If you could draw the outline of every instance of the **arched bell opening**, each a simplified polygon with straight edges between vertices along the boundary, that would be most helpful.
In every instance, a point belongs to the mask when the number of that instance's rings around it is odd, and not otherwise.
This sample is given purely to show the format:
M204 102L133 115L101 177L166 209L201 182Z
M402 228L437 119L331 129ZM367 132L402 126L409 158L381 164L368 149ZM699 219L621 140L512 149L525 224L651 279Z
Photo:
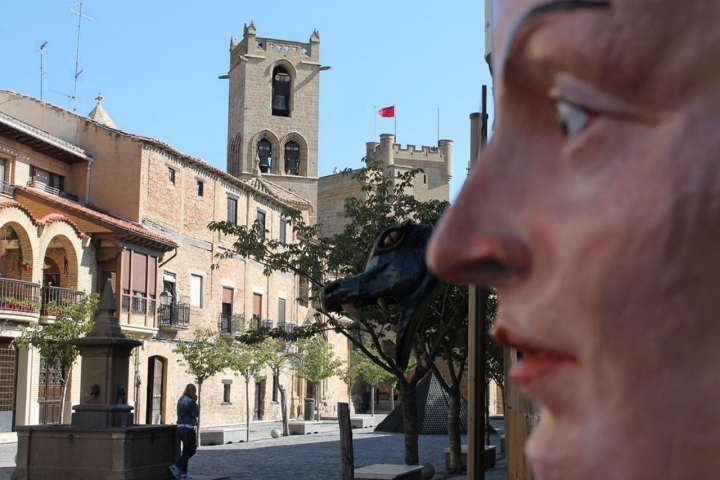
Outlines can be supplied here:
M290 117L290 107L292 84L291 77L283 66L278 66L273 69L272 80L272 115L275 116Z

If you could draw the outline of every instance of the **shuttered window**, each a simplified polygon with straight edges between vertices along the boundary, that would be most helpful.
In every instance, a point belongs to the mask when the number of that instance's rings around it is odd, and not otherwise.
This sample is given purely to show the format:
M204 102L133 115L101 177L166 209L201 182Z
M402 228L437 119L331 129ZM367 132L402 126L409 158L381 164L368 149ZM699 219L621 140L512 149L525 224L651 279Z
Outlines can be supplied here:
M202 308L203 278L198 275L190 275L190 285L191 289L190 302L192 307Z

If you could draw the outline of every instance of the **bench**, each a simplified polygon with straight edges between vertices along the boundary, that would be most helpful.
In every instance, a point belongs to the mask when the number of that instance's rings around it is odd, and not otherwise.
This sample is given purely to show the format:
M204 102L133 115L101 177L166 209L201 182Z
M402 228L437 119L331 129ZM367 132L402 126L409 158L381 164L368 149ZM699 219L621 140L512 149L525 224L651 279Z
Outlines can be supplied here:
M496 461L496 447L492 445L485 445L484 462L484 468L486 469L490 468L494 466ZM466 470L467 468L467 445L461 445L461 461L463 469ZM450 447L444 449L445 457L445 466L446 470L450 470Z
M408 465L376 464L360 468L354 469L354 478L357 480L422 480L422 466Z
M350 417L351 425L352 428L369 428L375 426L375 417Z
M332 426L336 426L329 424L325 423L316 421L289 421L288 423L289 435L301 435L315 433L319 433L327 430Z
M223 445L229 443L235 443L246 440L247 436L246 434L247 428L240 426L213 426L215 427L201 428L201 445L207 446L218 445Z

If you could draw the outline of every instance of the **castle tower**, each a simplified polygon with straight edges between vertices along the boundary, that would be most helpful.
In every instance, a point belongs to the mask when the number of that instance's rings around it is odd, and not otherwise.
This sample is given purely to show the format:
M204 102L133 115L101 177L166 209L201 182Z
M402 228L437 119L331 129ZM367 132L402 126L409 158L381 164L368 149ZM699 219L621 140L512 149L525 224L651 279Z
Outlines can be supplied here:
M319 59L319 34L315 30L307 43L303 43L256 37L256 27L252 24L244 26L244 36L241 42L230 40L228 145L227 172L239 178L250 178L257 163L264 178L311 201L315 206L317 202L319 83L319 72L328 68L321 66Z

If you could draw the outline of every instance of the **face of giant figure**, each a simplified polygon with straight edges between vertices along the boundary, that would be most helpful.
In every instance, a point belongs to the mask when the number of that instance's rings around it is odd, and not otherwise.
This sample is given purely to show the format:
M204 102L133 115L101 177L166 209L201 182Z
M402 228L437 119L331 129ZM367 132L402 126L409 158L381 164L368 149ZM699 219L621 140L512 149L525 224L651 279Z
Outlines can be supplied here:
M428 263L439 276L458 282L495 286L500 296L500 313L493 334L497 342L517 348L525 357L511 372L512 379L541 406L544 415L525 448L537 479L650 478L711 478L720 468L720 288L720 2L700 0L641 0L583 1L501 0L495 3L494 64L496 111L494 133L456 201L440 223L428 250Z

